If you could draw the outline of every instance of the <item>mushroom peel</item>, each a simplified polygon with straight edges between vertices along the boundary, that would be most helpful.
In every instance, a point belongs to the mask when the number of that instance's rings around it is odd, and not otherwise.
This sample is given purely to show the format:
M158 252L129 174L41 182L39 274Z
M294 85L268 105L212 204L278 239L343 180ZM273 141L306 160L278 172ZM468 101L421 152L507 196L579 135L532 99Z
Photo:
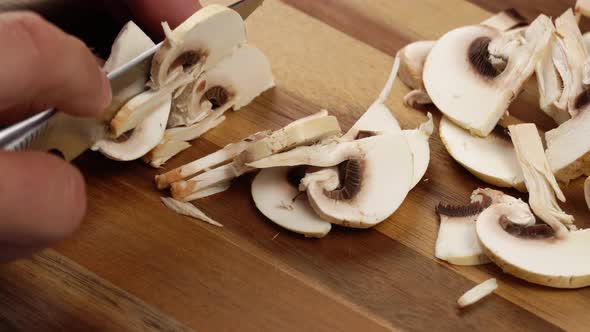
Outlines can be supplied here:
M340 128L337 119L333 116L328 116L326 111L318 113L295 121L281 129L277 130L267 137L252 143L230 163L198 175L186 181L178 181L173 183L171 187L171 191L174 198L187 201L191 199L193 193L218 183L228 181L245 173L256 170L246 165L249 163L298 146L311 144L340 133Z
M169 95L164 101L158 104L157 108L130 133L130 137L124 141L119 142L109 139L104 139L97 142L91 149L95 151L99 151L108 158L120 161L131 161L142 157L159 144L164 135L166 124L170 111L172 97Z
M318 175L318 172L307 175L301 182L300 190L306 190L311 206L322 219L347 227L366 228L376 225L394 213L404 200L413 182L413 167L411 151L403 133L387 133L360 139L350 142L334 142L329 144L298 148L284 153L274 155L246 165L259 168L306 165L324 167L339 166L338 172L333 172L340 176L340 185L335 187L333 180L328 181Z
M546 133L545 137L547 145L546 155L552 171L560 182L565 183L577 178L583 174L590 175L590 140L587 139L587 134L590 129L590 100L588 97L588 92L584 92L578 98L577 102L583 110L569 120L565 122L558 127Z
M551 227L557 238L561 237L567 234L568 230L565 225L572 227L574 218L561 210L556 200L556 196L560 201L565 202L565 197L556 181L545 156L541 139L534 124L521 124L508 126L519 163L523 172L525 184L529 193L529 204L536 215Z
M558 108L567 110L573 117L578 111L576 104L576 98L583 90L583 75L585 62L588 57L588 53L580 30L578 26L572 10L569 9L555 20L556 29L558 36L553 48L553 60L563 82L563 92L560 98L555 103Z
M171 32L165 23L164 28L166 38L161 47L155 55L152 62L151 74L153 86L157 89L169 82L174 72L183 71L197 76L204 70L211 68L223 58L233 52L237 46L246 42L246 36L244 22L238 13L224 6L213 4L204 7L195 13Z
M492 189L486 188L473 191L470 204L462 206L457 206L441 204L437 206L436 211L440 218L440 224L435 247L435 257L455 265L478 265L488 263L489 259L485 255L478 241L475 228L475 223L480 213L492 204L503 203L511 205L518 205L524 207L521 214L512 218L520 225L527 225L534 224L535 220L534 216L528 208L528 205L521 200Z
M590 285L590 261L588 257L590 242L590 230L567 231L559 238L548 224L536 224L523 227L514 225L511 221L511 216L519 211L522 207L503 204L494 204L480 214L476 223L476 229L478 237L488 257L506 272L524 280L541 285L560 288L578 288Z
M202 73L198 80L188 85L179 96L174 99L173 110L169 122L169 127L192 124L201 120L212 111L220 109L226 110L230 108L236 111L248 104L263 92L275 86L274 80L269 61L263 53L255 47L250 45L245 45L235 50L235 52L223 59L212 68Z
M445 148L454 159L476 177L487 183L501 187L513 187L521 191L526 191L523 174L517 159L516 154L509 137L503 133L493 132L485 138L470 135L469 132L461 128L445 117L443 116L439 125L439 134Z
M529 79L549 43L554 30L553 24L547 16L541 15L524 31L525 43L515 48L509 58L505 69L499 75L489 61L488 47L491 41L502 36L497 30L483 26L467 26L450 31L437 42L427 58L424 68L423 78L427 92L436 106L451 120L477 136L486 136L490 133L507 110L510 103L517 96L525 82Z
M321 238L328 234L331 229L331 223L323 220L314 212L305 196L301 196L296 184L289 181L289 173L301 170L305 172L304 166L294 168L280 167L261 170L253 180L251 189L254 202L258 209L269 219L280 226L296 233L305 235L307 237Z

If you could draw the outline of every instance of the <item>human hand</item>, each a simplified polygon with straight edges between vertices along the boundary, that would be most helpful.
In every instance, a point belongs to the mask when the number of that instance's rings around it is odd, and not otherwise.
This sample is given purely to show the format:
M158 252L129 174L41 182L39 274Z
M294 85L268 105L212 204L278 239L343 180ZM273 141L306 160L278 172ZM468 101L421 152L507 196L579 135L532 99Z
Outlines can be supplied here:
M89 49L79 40L63 32L35 14L24 12L0 13L0 44L2 48L0 55L0 126L10 124L53 106L66 113L79 116L98 116L111 100L110 84ZM0 260L10 259L31 253L65 237L76 229L84 215L86 208L85 186L80 172L68 163L52 155L35 152L0 152Z

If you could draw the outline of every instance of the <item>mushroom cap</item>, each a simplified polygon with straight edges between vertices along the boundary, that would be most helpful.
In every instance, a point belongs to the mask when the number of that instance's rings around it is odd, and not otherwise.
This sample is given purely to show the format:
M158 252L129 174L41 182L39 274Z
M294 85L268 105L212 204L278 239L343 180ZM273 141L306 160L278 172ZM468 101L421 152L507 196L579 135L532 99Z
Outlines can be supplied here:
M467 131L461 128L445 117L440 120L439 129L439 134L442 142L449 153L456 161L477 177L483 181L490 184L501 187L513 187L521 191L526 191L523 174L517 159L515 151L509 138L493 132L485 138L473 136Z
M154 111L135 128L128 139L122 142L118 142L108 139L98 141L92 148L92 150L98 150L104 155L111 159L122 161L128 161L138 159L145 155L158 145L164 136L167 121L171 107L171 97L169 94L162 102L158 104L156 110Z
M312 181L308 183L307 192L311 206L322 219L347 227L364 228L372 227L381 222L393 214L404 200L413 181L413 168L411 152L404 135L399 133L374 136L358 140L358 152L344 160L356 160L357 168L356 173L348 168L347 172L350 176L351 185L356 183L357 187L350 198L344 197L344 199L332 198L328 191L332 190L322 181ZM341 183L346 187L347 183Z
M590 285L590 261L587 256L590 249L590 230L569 231L563 238L524 238L509 234L502 227L499 219L503 216L510 217L516 207L503 204L495 204L481 213L476 222L477 235L489 258L506 272L530 282L551 287L564 288L578 288Z
M436 42L434 41L417 41L407 45L399 51L400 57L400 66L398 76L405 85L412 89L424 89L424 86L422 78L424 64L427 57Z
M255 204L260 211L269 219L278 225L293 232L305 235L307 237L313 237L320 238L328 234L331 229L331 224L321 219L314 211L309 204L305 195L297 196L302 194L297 188L288 182L288 173L293 168L285 167L278 167L261 170L252 182L252 196Z
M152 64L151 74L154 85L158 87L166 83L170 73L184 65L186 71L201 66L197 74L212 67L223 58L233 52L236 47L246 41L246 34L243 20L237 12L221 5L213 4L204 7L191 16L169 34L159 50L155 55ZM183 56L194 62L187 65L181 62Z

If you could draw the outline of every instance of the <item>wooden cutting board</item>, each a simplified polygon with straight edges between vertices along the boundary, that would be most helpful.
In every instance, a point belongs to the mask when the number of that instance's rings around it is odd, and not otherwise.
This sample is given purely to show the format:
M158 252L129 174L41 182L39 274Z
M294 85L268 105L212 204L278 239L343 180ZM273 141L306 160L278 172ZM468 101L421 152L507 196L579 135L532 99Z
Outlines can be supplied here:
M89 211L85 223L75 235L63 243L32 258L0 267L0 330L124 330L273 331L500 330L589 330L590 289L558 290L529 284L505 274L493 264L476 267L456 267L437 260L432 256L439 222L433 210L438 201L465 202L473 189L485 186L449 158L435 131L431 141L431 163L425 177L393 216L370 231L335 228L325 239L307 239L277 227L256 211L249 192L252 175L238 179L229 191L194 203L226 227L218 228L173 214L161 205L152 177L159 172L139 163L116 163L89 152L76 161L88 180ZM346 0L270 0L246 22L250 40L270 58L278 85L247 107L229 115L227 121L194 143L194 147L168 163L167 170L209 153L226 144L263 129L274 129L324 108L337 116L345 130L363 113L380 91L391 68L393 54L404 44L416 40L437 38L452 28L481 21L491 14L469 2L461 0L368 1ZM495 294L473 308L459 312L455 300L472 286L491 277L498 278L499 288ZM388 103L403 128L414 128L426 119L425 112L404 107L401 101L408 88L397 82ZM575 215L579 226L589 228L590 224L579 180L567 187L565 210ZM525 96L512 111L542 121L536 106ZM556 15L568 4L544 0L549 14ZM488 5L489 9L527 2L513 0ZM525 8L529 14L538 14L530 4ZM439 113L435 108L427 109L434 114L438 124Z

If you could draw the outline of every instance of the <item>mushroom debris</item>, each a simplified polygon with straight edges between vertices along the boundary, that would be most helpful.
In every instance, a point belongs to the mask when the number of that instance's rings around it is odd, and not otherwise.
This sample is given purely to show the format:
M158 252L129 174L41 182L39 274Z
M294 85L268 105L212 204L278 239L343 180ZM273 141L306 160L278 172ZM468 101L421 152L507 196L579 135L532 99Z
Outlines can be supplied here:
M430 158L429 138L434 128L432 116L428 113L428 119L416 129L403 130L385 103L390 93L399 69L400 58L396 56L386 84L377 98L349 131L342 135L337 119L324 110L315 114L299 119L280 129L272 132L259 132L238 142L230 144L218 151L155 177L159 189L169 188L174 199L187 202L207 196L203 192L220 183L226 184L233 179L243 174L260 170L252 184L252 197L258 209L270 220L282 227L305 236L319 238L328 234L332 224L358 228L372 227L391 216L426 172Z
M492 278L485 281L477 285L468 291L459 298L457 302L459 308L464 308L468 306L472 305L478 302L484 298L492 294L498 287L496 279Z

